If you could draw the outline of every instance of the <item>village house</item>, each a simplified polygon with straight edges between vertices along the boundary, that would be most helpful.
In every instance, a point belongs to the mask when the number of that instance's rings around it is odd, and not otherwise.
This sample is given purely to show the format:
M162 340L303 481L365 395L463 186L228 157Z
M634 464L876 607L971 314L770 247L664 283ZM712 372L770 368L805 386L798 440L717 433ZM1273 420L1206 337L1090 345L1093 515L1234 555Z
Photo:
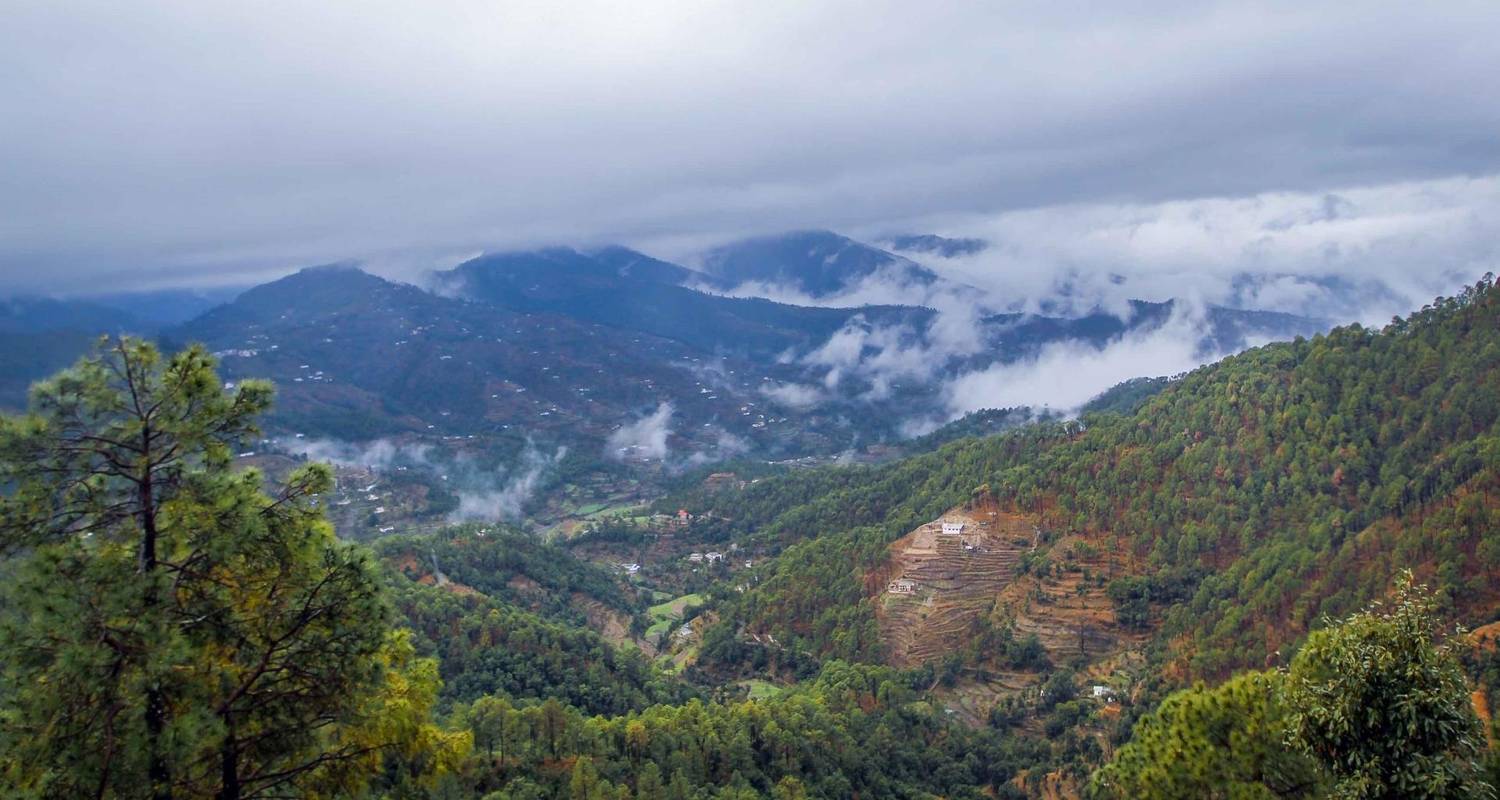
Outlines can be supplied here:
M695 552L689 554L688 559L690 562L697 563L701 563L705 556L701 553Z
M941 524L941 533L945 535L960 535L964 532L965 525L961 523L945 522Z
M636 563L629 563L621 565L627 575L634 575L640 572L640 564Z
M910 579L904 578L899 578L889 582L888 587L888 592L894 594L914 594L916 590L916 582Z
M720 562L724 560L724 554L721 552L709 552L705 554L706 561L709 563Z
M1108 686L1095 684L1091 688L1091 696L1095 699L1102 700L1107 702L1115 700L1116 695L1115 691Z

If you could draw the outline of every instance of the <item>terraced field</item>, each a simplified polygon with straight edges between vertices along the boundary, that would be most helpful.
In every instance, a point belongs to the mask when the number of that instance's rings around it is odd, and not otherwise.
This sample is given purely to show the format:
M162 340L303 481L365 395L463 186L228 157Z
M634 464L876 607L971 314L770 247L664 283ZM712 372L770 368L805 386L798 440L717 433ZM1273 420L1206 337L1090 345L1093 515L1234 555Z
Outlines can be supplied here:
M992 509L956 508L892 544L890 558L882 574L887 582L911 581L912 594L892 592L885 581L877 588L884 593L878 608L878 617L890 662L898 666L915 666L941 656L962 644L975 623L991 611L999 594L1015 580L1020 559L1035 544L1036 530L1026 518ZM961 533L943 533L943 524L964 526Z
M1052 545L1041 574L1029 575L1003 592L996 607L997 617L1006 616L1012 621L1018 635L1036 634L1053 663L1062 664L1081 658L1089 662L1100 661L1121 650L1141 644L1146 636L1126 631L1118 624L1113 605L1105 592L1110 579L1123 574L1118 555L1101 544L1068 537Z

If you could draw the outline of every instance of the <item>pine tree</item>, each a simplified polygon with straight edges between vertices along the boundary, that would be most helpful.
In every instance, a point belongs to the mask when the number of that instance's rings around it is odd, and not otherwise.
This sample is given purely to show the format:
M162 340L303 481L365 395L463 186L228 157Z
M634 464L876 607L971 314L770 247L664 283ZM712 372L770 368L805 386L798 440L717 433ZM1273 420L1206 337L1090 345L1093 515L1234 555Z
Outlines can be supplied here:
M224 800L279 795L311 787L350 788L373 773L382 756L427 748L440 760L462 749L466 740L439 735L426 720L438 684L432 665L416 661L404 636L392 633L376 573L363 554L336 541L315 499L331 487L331 471L318 465L295 472L275 498L264 495L259 473L228 470L231 447L255 432L254 420L270 404L270 386L247 381L233 394L225 393L204 350L193 347L164 362L151 344L126 339L108 343L78 366L34 388L30 416L0 420L0 484L15 487L0 503L2 543L19 561L0 622L0 641L11 655L0 672L0 771L23 795L170 798L212 797Z

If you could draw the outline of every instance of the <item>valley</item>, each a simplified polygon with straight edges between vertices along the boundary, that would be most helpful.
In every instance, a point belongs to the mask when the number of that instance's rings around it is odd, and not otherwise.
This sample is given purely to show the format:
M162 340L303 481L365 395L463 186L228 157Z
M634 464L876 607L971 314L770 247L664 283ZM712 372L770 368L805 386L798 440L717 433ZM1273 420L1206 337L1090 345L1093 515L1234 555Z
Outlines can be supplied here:
M1500 90L1500 17L1494 2L1380 3L583 3L436 1L418 3L7 3L0 30L0 800L1500 800Z
M1414 553L1422 574L1441 579L1458 618L1485 622L1496 612L1483 530L1487 449L1460 436L1455 407L1483 431L1495 415L1484 391L1432 406L1446 355L1470 386L1494 379L1493 359L1474 342L1431 333L1483 313L1490 289L1471 291L1421 328L1349 329L1254 349L1183 376L1128 381L1098 396L1075 416L1025 408L982 410L915 437L902 421L940 409L941 378L1052 346L1105 347L1175 319L1173 304L1135 303L1127 320L1103 312L1071 319L1000 313L983 319L984 350L934 362L915 384L889 383L859 366L921 343L934 312L914 307L803 308L702 292L677 283L712 280L617 247L594 253L563 249L476 259L446 274L439 294L342 266L303 270L155 334L171 348L202 340L217 358L225 389L268 375L280 390L264 434L234 452L235 467L260 469L272 488L311 462L333 462L333 488L315 501L340 535L373 548L417 652L438 664L439 707L454 715L494 695L534 708L552 698L581 713L621 715L690 701L786 708L845 666L878 671L915 693L934 726L1010 750L993 780L1029 797L1079 797L1088 771L1111 758L1139 714L1184 682L1276 662L1324 614L1377 595L1396 553ZM1388 420L1384 441L1413 441L1401 456L1427 489L1376 488L1370 441L1352 430L1352 402ZM1205 348L1236 347L1270 331L1299 332L1319 323L1263 312L1213 311L1200 329ZM1346 384L1327 382L1329 363L1358 358L1356 385L1396 385L1381 399L1350 400ZM1460 507L1469 523L1445 551L1414 543L1410 530L1451 524ZM854 330L860 351L849 361L818 360ZM1312 530L1342 547L1280 537L1274 524ZM1270 430L1290 418L1304 421L1274 449ZM1358 593L1327 578L1337 569L1362 576ZM912 713L865 699L858 714ZM685 328L658 301L702 316ZM1333 505L1287 502L1311 490ZM1422 379L1392 376L1417 358ZM1310 560L1284 572L1288 547ZM40 312L26 311L13 327L35 326ZM856 262L880 274L897 261ZM811 403L797 391L820 385Z
M585 251L562 248L481 256L430 276L427 288L386 280L346 264L311 268L241 291L103 296L96 300L19 299L0 309L0 405L21 407L28 383L70 363L102 332L151 334L169 350L200 341L214 353L226 382L267 377L279 393L258 450L328 459L350 470L347 482L368 485L376 471L413 489L379 514L355 499L335 519L349 537L431 530L435 521L504 517L542 531L572 531L598 515L640 505L661 494L677 475L743 458L799 466L844 461L871 463L895 457L912 437L950 421L945 380L1029 357L1052 344L1098 348L1172 323L1174 303L1137 303L1122 317L1101 311L1074 319L1001 312L962 322L972 342L953 351L944 314L919 305L794 305L725 292L819 269L805 302L860 301L862 286L900 272L911 285L933 285L933 278L913 261L830 232L814 231L748 240L717 249L703 273L617 246ZM1203 353L1231 352L1258 338L1317 332L1326 322L1267 312L1213 308L1201 327Z

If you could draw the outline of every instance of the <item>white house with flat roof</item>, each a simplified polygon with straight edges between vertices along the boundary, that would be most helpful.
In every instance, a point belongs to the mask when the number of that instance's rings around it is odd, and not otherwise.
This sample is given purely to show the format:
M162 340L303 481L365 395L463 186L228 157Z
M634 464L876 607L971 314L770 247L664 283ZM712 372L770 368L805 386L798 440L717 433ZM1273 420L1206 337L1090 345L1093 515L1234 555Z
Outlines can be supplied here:
M963 523L949 522L945 522L941 524L941 533L947 535L961 535L966 527Z
M916 590L916 582L910 579L904 578L899 578L889 582L888 587L888 592L894 594L914 594Z

